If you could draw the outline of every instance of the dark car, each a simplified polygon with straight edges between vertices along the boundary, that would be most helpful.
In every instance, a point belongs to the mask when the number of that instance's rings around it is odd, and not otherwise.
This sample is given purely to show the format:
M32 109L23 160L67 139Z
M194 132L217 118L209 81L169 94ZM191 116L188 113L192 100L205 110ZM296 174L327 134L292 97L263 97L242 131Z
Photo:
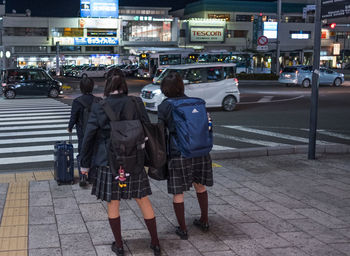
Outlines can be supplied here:
M4 96L9 99L13 99L18 95L43 95L54 98L58 97L59 95L63 93L62 88L62 83L54 79L42 69L8 69L3 71L1 78L2 91Z

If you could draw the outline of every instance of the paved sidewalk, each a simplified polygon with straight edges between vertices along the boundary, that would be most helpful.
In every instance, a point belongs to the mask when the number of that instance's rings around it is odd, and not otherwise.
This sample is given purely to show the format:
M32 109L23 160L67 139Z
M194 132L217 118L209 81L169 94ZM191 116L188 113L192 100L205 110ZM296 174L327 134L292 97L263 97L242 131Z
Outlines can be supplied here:
M200 256L227 256L231 255L250 256L304 256L308 255L321 256L350 256L350 154L322 154L317 161L308 161L305 154L301 155L292 155L261 157L215 161L214 168L215 186L209 189L210 232L203 233L192 226L192 220L200 214L195 192L185 193L186 218L190 237L188 241L181 240L173 233L177 222L173 211L171 198L167 193L166 182L151 181L153 194L150 198L155 208L163 255ZM2 217L0 227L0 256L47 256L114 255L109 248L114 239L107 220L106 205L90 195L90 189L82 189L77 185L57 186L50 171L0 175L0 216ZM134 200L121 202L121 216L123 235L127 255L153 255L148 247L150 240L144 221Z

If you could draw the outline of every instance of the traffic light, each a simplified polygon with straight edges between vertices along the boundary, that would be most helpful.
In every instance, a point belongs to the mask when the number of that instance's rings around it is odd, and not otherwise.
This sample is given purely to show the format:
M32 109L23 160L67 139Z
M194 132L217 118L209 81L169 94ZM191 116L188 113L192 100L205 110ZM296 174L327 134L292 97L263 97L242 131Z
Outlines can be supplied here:
M335 28L337 24L335 23L331 23L330 26L331 29L334 29Z

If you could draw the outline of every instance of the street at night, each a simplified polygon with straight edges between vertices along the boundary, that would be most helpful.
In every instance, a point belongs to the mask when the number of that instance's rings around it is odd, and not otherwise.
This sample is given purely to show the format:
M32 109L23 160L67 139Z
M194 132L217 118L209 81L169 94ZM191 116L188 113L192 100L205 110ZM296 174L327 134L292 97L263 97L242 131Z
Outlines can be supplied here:
M350 256L350 0L133 0L16 0L0 1L0 256L277 256Z

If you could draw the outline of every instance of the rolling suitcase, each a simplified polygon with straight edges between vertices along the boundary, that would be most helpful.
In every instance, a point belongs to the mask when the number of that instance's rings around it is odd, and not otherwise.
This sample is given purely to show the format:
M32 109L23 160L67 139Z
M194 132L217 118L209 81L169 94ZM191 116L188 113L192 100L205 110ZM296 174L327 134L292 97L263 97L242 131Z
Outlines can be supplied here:
M71 136L70 137L70 141L68 142L65 141L61 142L56 142L54 148L54 177L57 182L58 185L65 184L74 184L74 151L72 143Z

